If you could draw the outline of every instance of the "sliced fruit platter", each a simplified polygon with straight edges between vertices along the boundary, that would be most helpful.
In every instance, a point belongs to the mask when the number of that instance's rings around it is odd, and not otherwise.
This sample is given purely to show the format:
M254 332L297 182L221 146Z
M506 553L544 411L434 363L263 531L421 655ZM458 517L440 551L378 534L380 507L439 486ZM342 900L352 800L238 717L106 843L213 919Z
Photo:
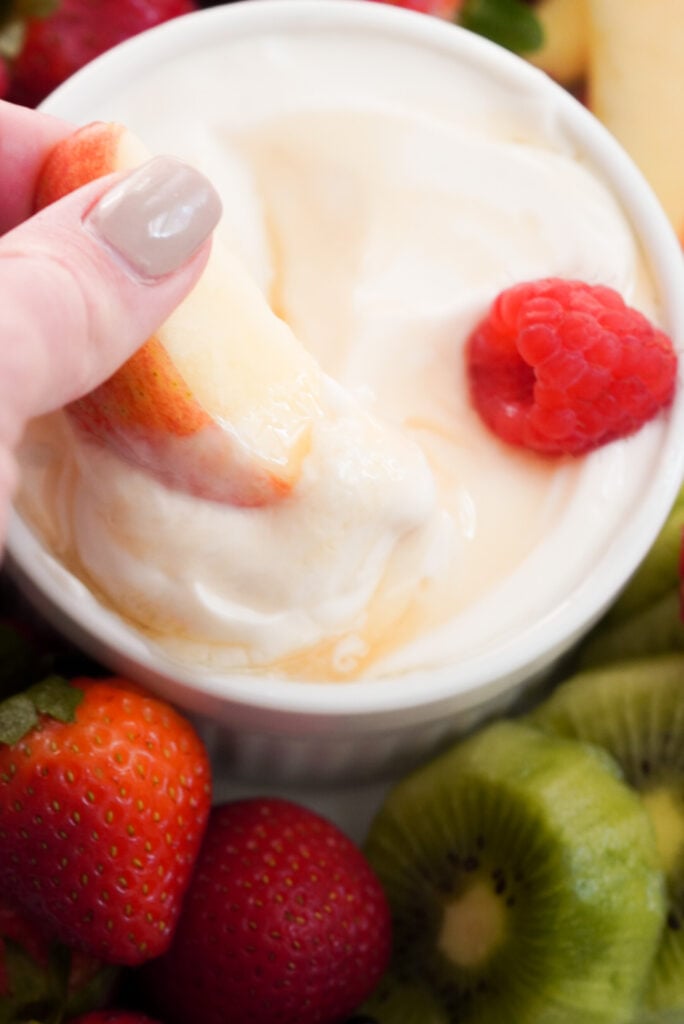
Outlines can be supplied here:
M684 1021L684 627L682 616L683 491L652 550L617 602L558 671L538 701L475 731L408 775L368 795L374 809L369 827L351 836L342 815L319 813L320 795L286 798L272 791L236 798L228 780L213 778L211 761L191 721L131 680L112 677L44 625L6 579L0 593L0 1024L184 1024L232 1020L262 1024L649 1024ZM657 76L646 45L656 23L668 24L673 56L682 11L670 0L649 5L603 0L394 0L398 5L456 21L520 53L581 96L621 140L649 176L676 229L684 219L672 139L672 82L663 65L670 51L666 46ZM102 0L18 0L0 5L0 93L31 107L86 61L130 35L195 8L194 0Z
M684 497L680 498L652 551L619 600L567 662L535 705L480 728L371 798L379 806L365 835L352 839L336 817L312 808L322 797L284 798L265 788L259 795L234 796L215 778L203 744L185 716L128 680L113 678L41 623L8 581L3 581L0 638L0 935L0 1021L90 1024L185 1024L198 1019L322 1024L486 1021L623 1023L684 1020L684 892L682 885L684 762L684 626L680 617L680 541L684 519Z

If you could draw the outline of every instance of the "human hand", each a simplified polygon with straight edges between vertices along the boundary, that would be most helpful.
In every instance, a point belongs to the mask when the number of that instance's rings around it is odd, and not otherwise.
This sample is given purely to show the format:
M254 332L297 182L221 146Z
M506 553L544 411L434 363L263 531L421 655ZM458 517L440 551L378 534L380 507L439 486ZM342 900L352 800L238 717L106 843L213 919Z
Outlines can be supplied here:
M0 101L0 300L2 339L0 346L0 545L4 539L8 509L17 479L15 448L29 419L55 409L84 394L106 379L156 330L197 281L208 256L210 234L219 219L222 204L205 176L172 158L157 158L128 175L113 175L97 180L31 217L35 182L48 151L74 127L48 116Z

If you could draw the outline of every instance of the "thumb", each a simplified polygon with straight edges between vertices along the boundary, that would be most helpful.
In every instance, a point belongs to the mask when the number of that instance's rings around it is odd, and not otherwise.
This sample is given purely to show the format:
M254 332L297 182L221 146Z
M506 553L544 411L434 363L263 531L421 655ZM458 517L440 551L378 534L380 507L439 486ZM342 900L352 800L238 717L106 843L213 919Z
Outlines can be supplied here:
M160 326L197 280L208 256L208 237L220 217L221 205L217 193L203 175L173 158L158 157L124 177L101 178L54 203L0 238L0 306L3 322L3 342L0 353L0 446L9 452L17 442L28 419L66 404L101 383Z

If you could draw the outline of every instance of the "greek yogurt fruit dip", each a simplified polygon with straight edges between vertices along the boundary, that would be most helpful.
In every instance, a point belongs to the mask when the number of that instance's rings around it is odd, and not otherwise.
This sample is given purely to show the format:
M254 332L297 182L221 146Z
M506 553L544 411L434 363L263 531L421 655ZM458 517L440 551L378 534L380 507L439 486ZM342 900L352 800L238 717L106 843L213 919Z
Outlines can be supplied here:
M505 445L484 426L469 401L462 350L465 339L501 290L521 281L556 276L609 285L657 324L664 316L636 235L617 199L562 126L560 90L538 88L534 70L515 84L472 59L457 60L378 32L338 31L323 24L301 31L236 34L202 50L159 63L98 102L91 116L128 125L153 153L172 153L206 172L221 193L225 213L216 234L321 368L321 409L296 483L284 498L254 508L207 500L172 488L79 431L62 411L31 425L21 455L23 478L17 508L53 556L101 602L172 659L200 670L252 672L291 679L325 681L369 680L452 664L480 653L549 615L581 583L612 542L617 526L643 497L667 427L662 415L634 435L579 458L549 459Z

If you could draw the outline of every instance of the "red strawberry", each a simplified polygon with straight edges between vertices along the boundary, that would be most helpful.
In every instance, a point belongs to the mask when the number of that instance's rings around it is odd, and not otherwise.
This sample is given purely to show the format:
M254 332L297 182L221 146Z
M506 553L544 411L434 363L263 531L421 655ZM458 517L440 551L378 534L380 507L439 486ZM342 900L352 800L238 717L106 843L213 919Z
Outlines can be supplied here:
M390 949L390 918L382 887L358 848L334 825L309 810L285 800L266 798L239 801L214 808L198 862L170 952L142 969L143 988L151 997L153 1007L168 1024L185 1024L196 1019L206 1024L223 1024L227 1019L254 1024L333 1024L351 1013L377 984L387 965Z
M62 943L114 963L137 964L164 951L169 943L209 813L209 767L206 752L190 725L169 706L120 680L75 680L72 686L55 677L0 705L0 801L0 890Z
M32 1018L51 1019L103 1004L110 994L117 975L117 970L81 953L73 953L62 947L56 947L37 926L0 899L0 1021L7 1022Z
M465 355L472 402L486 423L502 440L546 454L580 454L634 432L671 402L675 390L677 359L670 339L637 311L627 306L615 290L574 281L551 278L519 284L502 292L467 341Z
M52 9L46 16L28 17L24 42L14 62L9 97L12 101L34 107L62 82L84 65L111 47L151 27L196 9L195 0L53 0ZM15 0L16 14L21 15L23 6Z

